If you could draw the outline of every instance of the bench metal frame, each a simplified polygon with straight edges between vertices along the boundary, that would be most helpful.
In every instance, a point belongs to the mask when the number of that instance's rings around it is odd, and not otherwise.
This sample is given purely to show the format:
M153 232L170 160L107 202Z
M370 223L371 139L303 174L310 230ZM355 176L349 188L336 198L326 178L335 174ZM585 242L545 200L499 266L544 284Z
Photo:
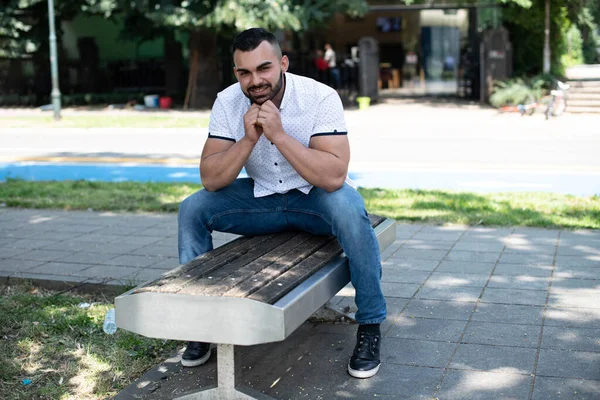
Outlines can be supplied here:
M136 289L126 292L115 299L117 327L149 337L176 340L217 343L218 386L183 396L179 400L214 399L269 399L270 397L241 385L241 364L234 345L254 345L284 340L350 282L347 258L342 254L331 261L272 305L245 298L223 297L145 292L133 293ZM396 240L395 221L387 219L374 228L381 252Z

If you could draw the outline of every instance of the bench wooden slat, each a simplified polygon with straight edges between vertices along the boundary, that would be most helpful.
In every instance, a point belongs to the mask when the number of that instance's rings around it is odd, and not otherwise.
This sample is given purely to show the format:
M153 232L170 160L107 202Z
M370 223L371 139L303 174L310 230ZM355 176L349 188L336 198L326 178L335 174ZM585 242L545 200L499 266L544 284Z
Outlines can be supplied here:
M248 296L248 298L266 303L273 304L288 293L335 257L342 253L342 249L337 240L330 241L330 243L313 254L261 288L257 291Z
M221 296L236 297L246 297L258 290L263 286L308 257L314 252L325 246L332 240L338 240L332 237L316 236L312 236L306 241L298 246L293 250L284 255L268 266L226 292Z
M258 259L232 272L224 279L218 282L214 282L205 288L201 295L210 296L221 296L240 283L249 279L254 275L275 262L308 240L312 236L310 233L298 233L289 240ZM179 293L187 292L184 290Z
M221 247L204 254L217 253L216 257L210 257L206 258L202 255L186 264L177 274L173 274L167 277L163 277L142 288L138 289L139 292L149 291L174 293L183 286L193 281L203 274L208 273L226 264L251 251L259 244L272 238L276 234L262 235L251 237L242 241L240 237L231 242L231 246L228 251L218 251Z

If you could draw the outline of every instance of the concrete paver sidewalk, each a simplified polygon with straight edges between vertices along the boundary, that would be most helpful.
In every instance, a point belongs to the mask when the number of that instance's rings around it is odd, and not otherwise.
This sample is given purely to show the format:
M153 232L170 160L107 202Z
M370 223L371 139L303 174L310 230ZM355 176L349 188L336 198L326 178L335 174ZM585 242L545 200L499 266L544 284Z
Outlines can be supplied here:
M384 252L382 286L388 302L388 320L383 324L382 365L380 373L369 380L353 380L345 371L347 360L354 345L355 325L307 322L283 342L244 348L244 379L247 384L278 399L390 398L455 399L600 399L600 231L577 231L519 228L499 228L398 224L396 242ZM129 285L152 279L177 266L176 214L144 214L7 209L0 210L0 277L4 283L24 278L57 285ZM118 398L168 399L203 385L214 384L216 377L215 356L204 367L181 369L175 357L164 362L121 393ZM338 305L353 307L352 288L346 288L335 299ZM215 233L215 246L224 243L234 236Z

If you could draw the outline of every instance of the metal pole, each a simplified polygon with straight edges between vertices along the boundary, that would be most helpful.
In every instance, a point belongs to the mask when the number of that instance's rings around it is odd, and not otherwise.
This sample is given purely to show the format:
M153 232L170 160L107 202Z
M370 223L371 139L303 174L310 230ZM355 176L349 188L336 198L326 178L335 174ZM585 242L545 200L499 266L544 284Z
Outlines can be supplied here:
M48 0L49 22L49 28L50 34L49 33L50 54L51 72L52 82L52 90L51 95L55 120L61 120L60 110L61 112L61 95L59 87L58 72L58 68L57 49L55 27L54 7L53 0Z

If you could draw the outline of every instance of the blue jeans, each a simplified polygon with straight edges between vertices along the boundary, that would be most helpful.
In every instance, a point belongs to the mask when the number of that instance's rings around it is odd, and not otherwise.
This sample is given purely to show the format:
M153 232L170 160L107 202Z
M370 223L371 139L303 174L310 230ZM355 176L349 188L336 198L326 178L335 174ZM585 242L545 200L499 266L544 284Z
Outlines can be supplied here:
M358 310L355 318L359 324L374 324L384 322L386 315L386 303L380 287L381 267L379 246L364 206L364 202L359 192L346 184L337 191L330 193L315 186L307 195L295 189L285 194L275 194L258 198L253 195L254 180L241 177L225 188L214 192L201 190L186 198L180 205L178 218L179 230L179 262L184 264L200 255L213 249L211 232L214 230L242 235L252 235L267 234L288 231L304 231L317 235L335 235L349 260L351 281L356 290L355 300Z

